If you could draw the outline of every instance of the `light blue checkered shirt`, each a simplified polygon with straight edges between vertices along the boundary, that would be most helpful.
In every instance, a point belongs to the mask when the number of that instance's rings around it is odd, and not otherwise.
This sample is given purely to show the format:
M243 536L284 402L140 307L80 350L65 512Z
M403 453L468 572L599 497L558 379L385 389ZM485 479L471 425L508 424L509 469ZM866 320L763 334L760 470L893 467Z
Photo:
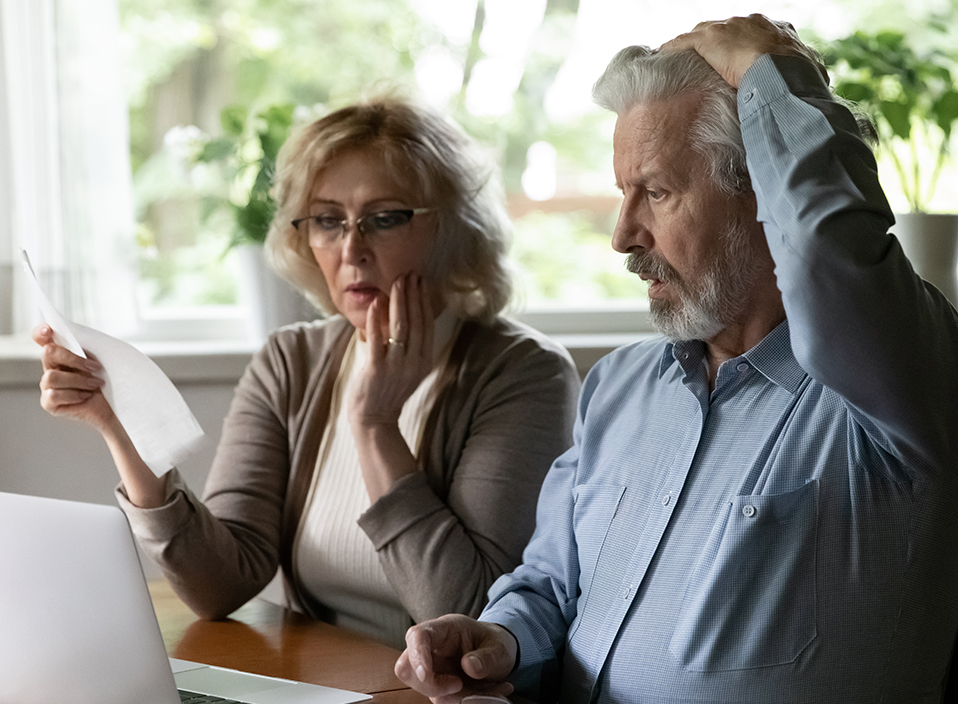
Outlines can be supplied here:
M788 318L749 352L722 365L710 395L702 343L649 340L617 351L597 363L583 386L573 448L556 461L540 493L536 531L519 568L494 584L483 619L505 624L519 639L521 659L513 680L521 687L552 687L566 702L685 702L770 703L937 702L958 617L958 316L940 294L916 278L896 241L886 234L891 218L871 157L847 111L832 102L815 69L800 59L764 56L746 75L739 90L739 109L750 169Z

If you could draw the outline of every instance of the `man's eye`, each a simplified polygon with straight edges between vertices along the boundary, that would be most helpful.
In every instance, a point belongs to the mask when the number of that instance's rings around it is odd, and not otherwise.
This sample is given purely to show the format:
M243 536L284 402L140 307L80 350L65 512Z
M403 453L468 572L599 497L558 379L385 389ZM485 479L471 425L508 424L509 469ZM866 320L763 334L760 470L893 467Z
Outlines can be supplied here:
M333 216L325 215L319 215L317 216L312 216L313 224L321 230L326 231L332 231L338 229L341 225L341 219Z
M647 193L649 197L653 200L658 200L664 196L663 192L653 189L647 189Z
M368 219L369 226L377 230L388 230L403 225L409 222L410 218L406 211L387 211L370 215Z

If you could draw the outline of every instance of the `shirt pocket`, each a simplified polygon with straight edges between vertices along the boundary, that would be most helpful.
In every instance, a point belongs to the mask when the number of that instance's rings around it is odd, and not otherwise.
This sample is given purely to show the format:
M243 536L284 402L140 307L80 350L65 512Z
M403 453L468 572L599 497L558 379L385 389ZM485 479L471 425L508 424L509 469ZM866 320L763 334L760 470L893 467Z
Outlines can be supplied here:
M668 649L684 668L691 671L720 671L776 666L794 661L816 636L816 557L818 514L818 480L812 480L796 491L775 495L738 496L729 504L726 519L715 528L692 574Z
M577 605L577 616L570 629L569 639L575 634L586 607L596 569L607 535L627 487L621 485L601 484L586 484L577 486L573 490L573 528L577 546L579 566L579 584L580 592Z

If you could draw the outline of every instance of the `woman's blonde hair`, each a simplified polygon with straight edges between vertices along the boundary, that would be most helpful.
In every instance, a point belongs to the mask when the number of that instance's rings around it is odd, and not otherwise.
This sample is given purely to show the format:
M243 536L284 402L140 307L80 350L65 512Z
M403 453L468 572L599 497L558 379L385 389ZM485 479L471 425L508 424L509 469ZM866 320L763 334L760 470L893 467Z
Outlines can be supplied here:
M338 155L354 150L372 148L382 155L383 167L397 183L410 185L409 190L423 199L414 206L435 208L439 228L424 273L441 290L450 306L462 317L489 320L505 306L511 293L511 281L505 259L510 229L496 168L460 128L429 108L398 98L384 97L358 103L329 114L294 131L279 153L273 193L278 206L265 243L267 259L275 271L306 295L312 304L329 313L336 312L325 280L309 246L308 238L291 225L291 220L307 213L309 197L317 177Z

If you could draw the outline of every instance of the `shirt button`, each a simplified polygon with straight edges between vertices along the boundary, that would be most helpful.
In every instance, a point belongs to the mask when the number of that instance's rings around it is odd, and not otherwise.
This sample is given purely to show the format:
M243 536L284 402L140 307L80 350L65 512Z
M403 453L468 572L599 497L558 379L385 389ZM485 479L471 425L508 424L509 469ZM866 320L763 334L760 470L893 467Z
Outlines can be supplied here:
M633 589L633 585L629 585L628 587L623 588L621 595L623 600L625 600L629 598Z
M754 516L757 511L755 507L751 505L746 505L742 508L742 512L744 516L750 518Z
M750 366L746 363L742 362L737 365L736 369L740 372L744 372L748 370Z
M754 92L748 92L743 98L744 102L750 102L754 96Z
M668 506L670 502L671 498L671 494L667 494L661 497L661 504L664 506Z

